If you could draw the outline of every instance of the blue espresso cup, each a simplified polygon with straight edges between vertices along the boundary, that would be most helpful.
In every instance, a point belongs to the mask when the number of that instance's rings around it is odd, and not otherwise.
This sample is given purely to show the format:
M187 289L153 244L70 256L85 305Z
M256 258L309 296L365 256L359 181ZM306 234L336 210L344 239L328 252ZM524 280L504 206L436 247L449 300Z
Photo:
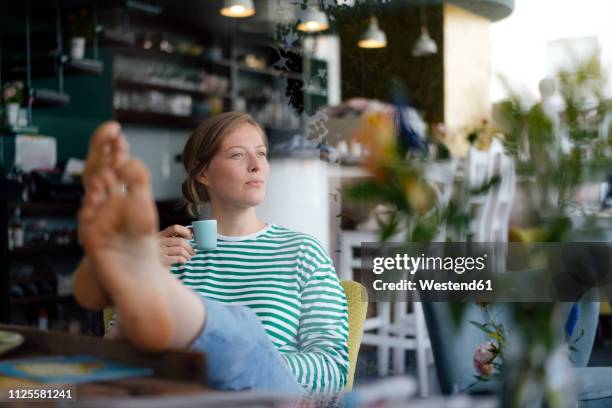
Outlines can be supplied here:
M200 220L192 222L191 226L189 226L192 230L196 248L200 250L212 250L216 248L217 242L217 220Z

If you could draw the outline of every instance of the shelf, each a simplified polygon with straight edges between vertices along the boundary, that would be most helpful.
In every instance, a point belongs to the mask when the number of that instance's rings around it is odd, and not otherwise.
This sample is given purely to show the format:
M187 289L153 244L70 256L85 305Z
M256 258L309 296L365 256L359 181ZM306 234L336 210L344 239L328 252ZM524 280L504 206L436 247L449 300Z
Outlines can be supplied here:
M87 59L75 59L69 58L64 64L64 74L80 74L99 75L103 72L104 68L103 62L99 60Z
M27 256L47 254L62 253L61 254L82 252L81 246L77 244L67 244L69 245L54 244L48 243L50 244L39 244L29 245L19 248L14 248L8 252L10 256L15 257L22 257Z
M118 122L128 123L132 123L144 125L159 125L168 127L187 128L193 128L201 123L205 118L201 118L192 116L180 116L171 114L130 110L122 110L114 110L115 118Z
M140 89L138 90L149 89L180 93L186 93L195 96L216 96L222 98L228 99L232 96L228 94L224 94L193 89L186 89L177 86L153 83L145 81L140 81L124 78L115 78L115 85L123 88Z
M293 46L288 46L272 39L266 38L265 39L259 38L255 38L240 36L236 38L239 47L252 46L265 47L275 49L281 49L285 51L292 52L302 55L303 49L299 47Z
M38 133L38 126L10 126L6 125L0 129L0 135L8 135L27 134L32 135Z
M86 59L73 59L68 55L63 54L60 60L64 68L64 74L72 75L73 74L99 75L103 72L104 66L102 60ZM57 75L57 55L53 52L46 52L33 57L31 64L32 68L30 73L35 77L49 77ZM27 69L23 61L18 60L12 64L8 72L8 76L19 75L25 75Z
M272 68L251 68L246 66L242 64L238 64L238 69L244 72L281 78L284 77L291 79L303 81L303 77L301 73L297 73L285 72L280 70L276 70Z
M145 49L141 47L135 46L133 47L116 47L115 52L116 54L150 58L157 59L162 59L168 61L190 61L196 64L215 64L220 66L231 67L231 62L226 60L216 61L207 60L202 56L197 56L175 52L170 53L155 49Z
M221 59L223 60L212 60L204 59L203 61L208 64L231 68L233 64L230 60Z
M81 204L80 201L58 202L45 202L29 201L27 202L11 201L7 203L8 208L13 208L20 207L22 216L41 215L59 215L76 216Z
M307 87L303 90L305 94L313 96L317 96L327 98L328 96L327 90L323 88L319 87Z
M33 303L54 302L64 300L72 299L74 298L73 294L48 294L50 295L31 296L20 298L11 298L10 301L11 304L26 304Z
M48 89L35 89L33 93L33 100L32 107L62 107L67 105L70 101L70 96L69 94Z
M134 32L127 32L119 30L105 29L102 34L101 38L101 42L105 45L113 45L134 46L136 42L136 37Z

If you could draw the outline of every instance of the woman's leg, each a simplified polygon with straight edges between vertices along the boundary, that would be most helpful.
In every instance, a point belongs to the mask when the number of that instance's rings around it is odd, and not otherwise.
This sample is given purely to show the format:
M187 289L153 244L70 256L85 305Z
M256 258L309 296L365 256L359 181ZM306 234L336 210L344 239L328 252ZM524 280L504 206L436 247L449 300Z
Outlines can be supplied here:
M294 395L302 394L304 390L298 383L288 365L269 338L256 314L248 308L243 306L233 306L207 299L202 297L207 313L207 321L205 329L189 347L193 350L207 353L208 375L211 387L222 389L254 389L288 393Z

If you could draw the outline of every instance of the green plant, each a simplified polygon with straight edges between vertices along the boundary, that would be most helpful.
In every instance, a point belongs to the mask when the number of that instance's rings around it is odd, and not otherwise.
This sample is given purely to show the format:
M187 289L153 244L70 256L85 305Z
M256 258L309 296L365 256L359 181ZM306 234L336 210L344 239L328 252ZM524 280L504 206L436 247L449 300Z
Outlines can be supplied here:
M95 29L92 17L87 9L82 8L68 15L67 19L68 23L68 29L70 37L74 38L77 37L82 37L86 39L86 41L91 41L95 34Z

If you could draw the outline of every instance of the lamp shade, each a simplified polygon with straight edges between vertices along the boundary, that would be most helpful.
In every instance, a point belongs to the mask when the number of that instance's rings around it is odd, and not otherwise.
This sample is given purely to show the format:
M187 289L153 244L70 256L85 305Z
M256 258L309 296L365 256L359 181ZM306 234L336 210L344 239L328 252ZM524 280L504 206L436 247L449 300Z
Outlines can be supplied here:
M252 0L223 0L223 6L220 11L220 14L227 17L240 18L248 17L255 14L255 9Z
M358 46L362 48L383 48L387 46L386 34L379 28L378 23L376 17L371 17L370 24L368 28L363 34L358 42Z
M430 36L426 27L422 25L421 30L421 34L415 43L411 54L415 57L427 56L437 54L437 46L434 40Z
M328 19L326 14L321 11L318 7L308 7L301 11L299 15L299 23L297 27L299 31L310 32L314 32L323 31L329 28L329 24Z

